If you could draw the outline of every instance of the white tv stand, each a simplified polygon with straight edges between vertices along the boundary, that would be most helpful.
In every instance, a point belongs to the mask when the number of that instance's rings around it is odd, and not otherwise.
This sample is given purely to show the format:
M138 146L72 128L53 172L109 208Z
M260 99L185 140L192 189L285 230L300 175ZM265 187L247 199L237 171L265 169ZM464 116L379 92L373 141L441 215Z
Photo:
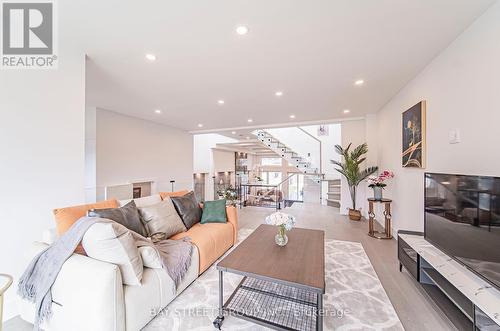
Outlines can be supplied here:
M404 231L398 231L398 255L400 262L400 270L403 266L417 279L427 292L455 325L459 330L500 330L500 291L480 277L424 239L423 236Z

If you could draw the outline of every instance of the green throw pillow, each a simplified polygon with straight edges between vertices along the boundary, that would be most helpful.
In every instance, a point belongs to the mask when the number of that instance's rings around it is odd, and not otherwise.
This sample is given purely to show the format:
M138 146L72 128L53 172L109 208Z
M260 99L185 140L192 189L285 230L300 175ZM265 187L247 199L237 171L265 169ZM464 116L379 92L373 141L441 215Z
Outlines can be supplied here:
M210 201L205 201L203 204L203 211L201 220L201 224L210 223L227 223L226 206L226 199Z

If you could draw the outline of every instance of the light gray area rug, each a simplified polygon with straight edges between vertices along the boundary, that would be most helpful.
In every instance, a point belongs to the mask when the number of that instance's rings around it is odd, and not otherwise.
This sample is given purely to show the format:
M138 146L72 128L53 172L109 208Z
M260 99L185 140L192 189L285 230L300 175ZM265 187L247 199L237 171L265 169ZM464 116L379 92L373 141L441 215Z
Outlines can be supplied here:
M326 293L324 297L324 306L325 310L324 325L324 330L403 330L402 325L363 248L360 243L326 239L325 244L325 259ZM211 331L215 330L212 323L217 315L218 299L218 273L215 267L215 263L172 302L154 319L143 329L148 331L159 330L169 330L182 331L186 330L203 331ZM267 329L258 325L233 316L226 316L221 330L239 330L250 331ZM243 277L232 274L224 273L224 292L226 301ZM253 231L245 229L240 231L238 238L239 243Z

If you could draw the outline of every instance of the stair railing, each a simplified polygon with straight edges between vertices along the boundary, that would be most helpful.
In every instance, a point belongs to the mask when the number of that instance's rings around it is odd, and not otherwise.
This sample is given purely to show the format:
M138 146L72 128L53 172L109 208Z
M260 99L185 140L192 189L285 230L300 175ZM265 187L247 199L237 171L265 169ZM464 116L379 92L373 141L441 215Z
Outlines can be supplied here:
M311 134L302 128L300 127L297 128L315 140L319 143L319 173L323 175L323 171L322 166L323 168L322 161L322 141Z
M291 207L287 204L288 199L285 196L284 185L290 181L295 176L301 175L303 173L293 173L279 183L275 184L252 183L244 184L240 183L237 188L240 203L240 207L254 206L259 207L274 208L278 211L287 207Z

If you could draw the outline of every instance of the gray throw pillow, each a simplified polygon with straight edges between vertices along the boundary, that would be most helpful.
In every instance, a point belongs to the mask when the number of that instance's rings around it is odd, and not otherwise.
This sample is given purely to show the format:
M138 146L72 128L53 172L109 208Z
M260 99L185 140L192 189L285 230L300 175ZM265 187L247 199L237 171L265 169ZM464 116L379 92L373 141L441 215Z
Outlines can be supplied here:
M184 196L176 197L170 197L178 213L187 229L190 229L194 225L199 222L200 222L202 214L202 210L198 203L194 194L192 191Z
M97 209L93 209L88 212L88 216L93 217L98 217L103 218L110 219L124 226L128 229L137 233L147 238L147 232L140 218L139 212L136 206L134 201L131 201L124 206L117 208Z
M165 233L167 238L168 238L178 233L187 231L170 198L167 197L159 203L149 206L139 208L139 211L148 231L148 235L150 236L156 233Z

